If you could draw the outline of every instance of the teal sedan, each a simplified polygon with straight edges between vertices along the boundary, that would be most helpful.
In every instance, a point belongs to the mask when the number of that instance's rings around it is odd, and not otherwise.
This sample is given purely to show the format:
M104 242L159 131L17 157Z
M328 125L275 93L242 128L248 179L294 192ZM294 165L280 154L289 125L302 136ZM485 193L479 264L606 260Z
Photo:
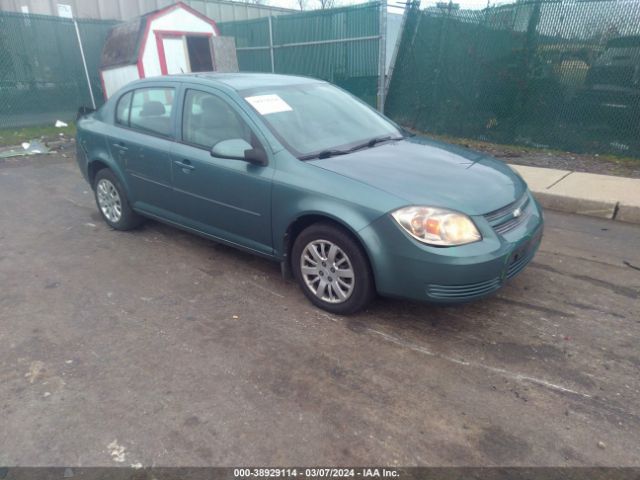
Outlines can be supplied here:
M309 300L321 308L337 314L349 314L364 308L377 294L424 301L452 303L476 299L494 292L528 265L540 244L543 228L542 211L521 177L505 164L483 154L411 134L348 93L326 82L302 77L262 74L206 74L151 78L133 82L112 96L99 110L78 120L77 159L82 173L95 192L96 204L106 223L117 230L132 230L148 217L279 262L285 275L292 274Z

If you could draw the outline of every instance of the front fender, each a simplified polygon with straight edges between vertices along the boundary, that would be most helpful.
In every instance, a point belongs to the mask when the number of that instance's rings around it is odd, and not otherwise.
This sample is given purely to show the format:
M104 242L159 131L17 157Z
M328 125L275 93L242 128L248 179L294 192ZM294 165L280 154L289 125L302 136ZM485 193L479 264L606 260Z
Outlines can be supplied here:
M280 159L274 179L272 201L272 231L275 256L282 260L287 254L287 235L291 226L303 217L317 217L329 219L343 226L364 244L359 232L372 222L401 202L396 198L362 183L302 162L296 159Z

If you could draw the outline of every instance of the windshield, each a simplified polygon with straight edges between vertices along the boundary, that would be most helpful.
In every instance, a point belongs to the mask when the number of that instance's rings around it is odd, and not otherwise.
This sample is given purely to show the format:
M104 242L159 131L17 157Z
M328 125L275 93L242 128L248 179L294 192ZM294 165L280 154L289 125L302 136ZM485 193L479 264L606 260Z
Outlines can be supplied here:
M376 138L398 138L403 136L399 129L371 108L340 89L325 83L315 83L282 87L258 89L242 92L243 97L262 118L277 138L297 157L305 157L325 151L339 149L347 149Z

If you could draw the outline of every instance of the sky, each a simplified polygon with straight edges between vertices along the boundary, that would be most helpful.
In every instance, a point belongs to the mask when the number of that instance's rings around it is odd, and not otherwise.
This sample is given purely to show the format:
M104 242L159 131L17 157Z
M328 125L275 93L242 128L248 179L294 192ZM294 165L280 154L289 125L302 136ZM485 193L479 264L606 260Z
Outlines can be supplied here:
M454 2L460 4L460 8L467 9L481 9L487 7L487 0L454 0ZM274 6L278 6L288 8L299 8L297 0L264 0L264 3ZM336 6L343 6L360 3L363 3L363 0L336 0ZM310 9L318 8L319 3L318 0L307 0ZM432 0L422 0L421 5L423 8L427 6L435 5L436 1ZM388 4L392 4L397 0L388 0ZM498 3L494 0L491 0L491 4Z

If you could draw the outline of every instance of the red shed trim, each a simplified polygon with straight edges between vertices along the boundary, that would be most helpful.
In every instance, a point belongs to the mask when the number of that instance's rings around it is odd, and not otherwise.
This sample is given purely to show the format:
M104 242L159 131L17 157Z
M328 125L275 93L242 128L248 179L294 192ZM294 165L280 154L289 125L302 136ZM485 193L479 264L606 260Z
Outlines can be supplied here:
M155 34L159 60L162 75L168 75L168 69L164 46L163 39L172 37L179 38L190 36L198 36L210 38L214 35L209 32L207 32L173 31L154 30L154 34ZM213 57L212 62L213 64Z
M141 79L145 77L144 71L143 58L152 22L156 19L176 9L181 8L199 18L212 26L217 37L221 34L215 22L203 14L182 2L178 2L156 12L148 17L146 22L145 29L138 54L137 67ZM167 74L166 58L164 52L164 46L156 33L156 39L161 67L161 71L163 75ZM197 33L187 32L182 32L182 35L186 34L191 35L197 35ZM162 34L162 31L157 32ZM212 34L207 35L212 37Z

